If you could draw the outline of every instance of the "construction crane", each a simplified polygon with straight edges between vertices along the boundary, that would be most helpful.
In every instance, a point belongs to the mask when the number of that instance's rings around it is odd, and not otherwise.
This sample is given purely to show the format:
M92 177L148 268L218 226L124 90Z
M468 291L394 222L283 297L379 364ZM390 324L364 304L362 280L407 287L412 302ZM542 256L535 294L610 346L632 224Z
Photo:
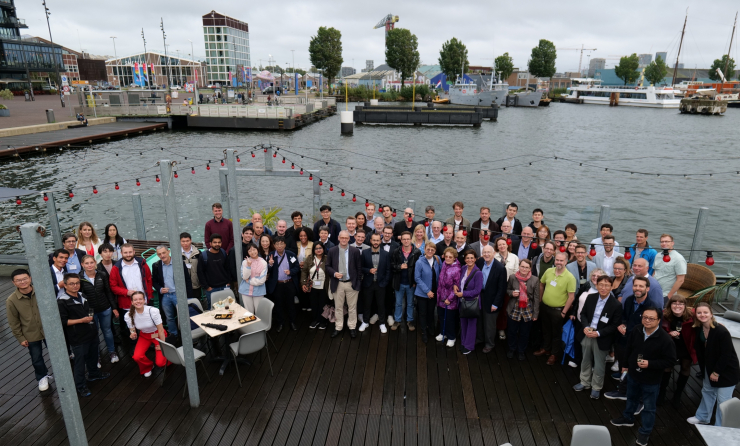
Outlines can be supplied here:
M571 50L580 51L580 55L578 72L581 73L582 64L583 52L586 51L594 51L598 50L596 48L592 49L585 49L583 43L581 48L557 48L555 49L562 50Z
M391 14L386 15L382 20L372 29L385 28L385 37L387 41L388 32L395 28L395 23L399 21L399 16Z

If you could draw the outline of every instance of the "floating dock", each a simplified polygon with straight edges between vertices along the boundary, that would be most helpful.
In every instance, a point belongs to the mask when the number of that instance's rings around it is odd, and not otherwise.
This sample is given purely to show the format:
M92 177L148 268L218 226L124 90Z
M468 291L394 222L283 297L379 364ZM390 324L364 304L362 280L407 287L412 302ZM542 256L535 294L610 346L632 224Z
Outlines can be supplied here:
M413 106L371 105L365 102L362 106L356 106L353 112L353 119L356 124L370 123L375 124L408 124L417 126L426 125L471 125L479 128L483 119L497 120L498 112L498 107L477 107L447 106L435 107L432 103L428 103L424 106Z

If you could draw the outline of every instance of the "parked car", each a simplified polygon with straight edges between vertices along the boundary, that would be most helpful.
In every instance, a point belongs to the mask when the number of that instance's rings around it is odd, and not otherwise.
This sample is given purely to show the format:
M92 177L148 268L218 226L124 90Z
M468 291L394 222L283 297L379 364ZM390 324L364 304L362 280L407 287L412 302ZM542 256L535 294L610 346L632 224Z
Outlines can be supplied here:
M276 91L280 90L280 87L270 86L268 87L267 87L262 90L262 94L275 94Z
M173 85L169 88L171 88L171 90L180 90L183 88L178 85Z

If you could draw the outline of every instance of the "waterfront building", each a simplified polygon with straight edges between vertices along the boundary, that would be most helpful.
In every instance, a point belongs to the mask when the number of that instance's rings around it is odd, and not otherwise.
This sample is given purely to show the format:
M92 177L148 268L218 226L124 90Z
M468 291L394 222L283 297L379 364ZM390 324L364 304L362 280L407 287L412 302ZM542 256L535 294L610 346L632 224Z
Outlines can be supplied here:
M664 52L656 52L655 56L656 62L658 57L660 57L667 65L667 52L663 51Z
M595 76L596 70L603 70L605 67L606 59L602 58L592 58L589 63L588 74L587 72L587 77L592 78Z
M202 16L207 68L207 83L212 84L231 85L236 86L248 82L248 69L251 65L249 36L248 24L214 11L212 11Z
M206 87L206 73L204 65L200 62L188 59L168 56L158 52L149 51L147 52L124 56L117 58L112 58L105 61L107 82L114 87L140 86L146 88L152 86L156 86L160 88L167 88L169 78L169 85L175 85L182 86L186 83L195 83L196 71L198 79L198 87ZM142 67L146 63L146 70Z
M652 54L640 54L638 57L639 63L639 67L645 67L649 65L652 61Z
M341 70L341 77L345 77L356 74L356 69L352 67L342 67Z

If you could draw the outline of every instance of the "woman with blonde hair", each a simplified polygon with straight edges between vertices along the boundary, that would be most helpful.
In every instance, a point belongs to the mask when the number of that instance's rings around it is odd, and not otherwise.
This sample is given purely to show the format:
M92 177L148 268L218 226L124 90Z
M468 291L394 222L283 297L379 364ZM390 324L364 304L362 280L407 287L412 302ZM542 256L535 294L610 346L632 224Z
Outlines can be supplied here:
M424 248L429 239L426 234L426 230L423 225L419 224L414 229L412 240L413 245L422 252L426 251Z
M76 248L83 250L86 254L94 257L97 263L98 262L103 259L98 252L98 248L102 245L102 241L99 239L95 230L91 223L87 222L81 222L77 230L78 238Z

